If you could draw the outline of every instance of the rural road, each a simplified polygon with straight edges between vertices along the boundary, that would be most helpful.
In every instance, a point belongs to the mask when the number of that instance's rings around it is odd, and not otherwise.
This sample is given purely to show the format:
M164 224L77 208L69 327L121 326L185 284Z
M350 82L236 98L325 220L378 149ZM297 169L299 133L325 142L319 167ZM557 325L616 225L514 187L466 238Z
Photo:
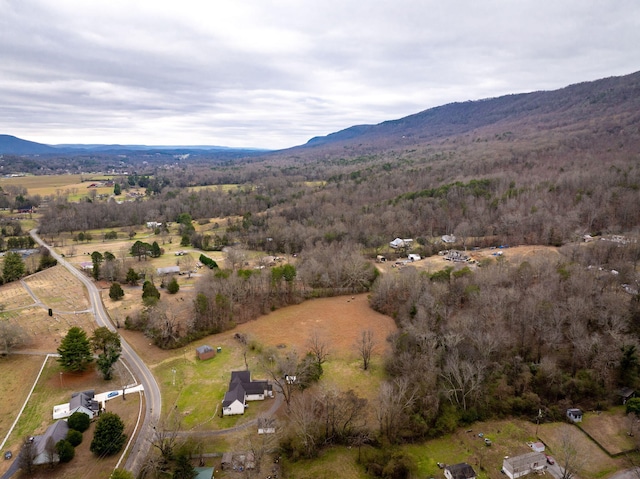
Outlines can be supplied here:
M125 465L126 469L130 471L137 477L148 454L152 443L148 439L154 436L154 425L159 422L162 404L160 390L154 376L142 360L127 342L121 337L122 351L122 357L127 362L135 376L144 387L146 403L146 410L142 425L133 444ZM111 331L116 331L109 318L104 308L99 291L92 281L74 267L42 240L34 229L29 232L36 242L50 251L52 257L68 270L86 286L94 315L98 325L107 327Z

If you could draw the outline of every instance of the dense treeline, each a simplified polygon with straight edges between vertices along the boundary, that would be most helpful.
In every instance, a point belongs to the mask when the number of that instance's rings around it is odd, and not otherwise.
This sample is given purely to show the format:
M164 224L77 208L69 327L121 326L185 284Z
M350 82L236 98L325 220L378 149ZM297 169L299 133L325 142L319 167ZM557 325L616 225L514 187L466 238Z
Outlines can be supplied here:
M496 160L485 174L469 176L478 165L459 168L466 161L453 159L437 160L427 159L389 163L382 158L367 162L368 167L331 177L325 182L308 183L292 182L285 176L227 190L217 189L194 192L171 190L143 201L124 203L68 203L62 200L53 203L45 213L41 226L42 234L139 225L147 221L175 221L180 214L187 213L193 218L238 218L227 223L230 241L240 241L255 250L300 252L306 244L347 240L369 247L380 247L396 236L423 238L426 245L429 238L449 234L465 237L494 237L499 243L562 244L586 233L618 233L633 230L640 222L640 170L634 161L603 165L597 161L579 162L566 168L548 161L524 171L496 172L503 164ZM313 166L308 166L309 177L315 177Z
M596 245L592 248L583 246L566 252L574 261L564 256L551 260L536 259L513 265L502 260L472 272L467 268L447 271L446 275L428 275L407 267L397 274L380 277L374 288L370 303L374 308L395 318L400 330L392 339L393 351L388 363L390 397L406 402L406 408L384 411L385 400L381 397L381 433L391 441L429 436L451 430L460 424L492 416L521 415L534 418L541 409L546 419L561 419L566 406L605 407L617 400L615 391L622 386L636 387L638 383L638 294L634 299L621 287L618 276L607 269L591 268L609 245ZM637 254L636 245L629 245L627 258ZM615 250L627 249L615 244ZM387 427L384 418L392 421Z
M227 330L234 325L254 319L275 309L300 302L311 297L368 291L378 275L377 270L365 260L355 246L347 244L339 245L335 244L309 249L304 258L295 265L284 263L261 269L244 269L242 253L231 253L227 262L232 266L227 269L201 269L201 276L196 284L196 293L193 305L193 311L188 322L180 321L178 315L155 301L139 315L127 318L126 327L143 331L154 340L155 344L163 348L175 348L202 336Z

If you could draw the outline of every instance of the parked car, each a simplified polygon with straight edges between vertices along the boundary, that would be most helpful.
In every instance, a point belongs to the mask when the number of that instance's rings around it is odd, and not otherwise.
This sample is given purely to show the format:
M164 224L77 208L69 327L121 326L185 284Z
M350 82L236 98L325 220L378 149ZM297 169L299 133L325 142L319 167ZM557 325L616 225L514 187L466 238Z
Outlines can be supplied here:
M551 465L555 464L555 462L553 458L551 456L547 455L546 454L546 459L547 463Z
M118 396L119 392L117 391L113 391L109 393L108 392L107 398L111 398L117 396Z
M6 451L4 454L4 459L6 460L10 460L12 457L12 452L10 451Z

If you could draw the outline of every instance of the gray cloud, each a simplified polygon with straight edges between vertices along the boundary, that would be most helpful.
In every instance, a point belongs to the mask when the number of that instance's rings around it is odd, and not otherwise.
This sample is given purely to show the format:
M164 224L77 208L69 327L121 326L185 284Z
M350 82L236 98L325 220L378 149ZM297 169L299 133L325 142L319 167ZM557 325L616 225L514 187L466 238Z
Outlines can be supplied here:
M48 143L91 142L165 144L212 144L234 146L288 147L351 125L389 120L449 102L490 97L509 93L557 88L580 81L630 73L640 68L640 4L632 0L609 1L569 0L558 2L487 0L434 1L328 0L317 2L246 0L242 2L158 1L0 0L0 132Z

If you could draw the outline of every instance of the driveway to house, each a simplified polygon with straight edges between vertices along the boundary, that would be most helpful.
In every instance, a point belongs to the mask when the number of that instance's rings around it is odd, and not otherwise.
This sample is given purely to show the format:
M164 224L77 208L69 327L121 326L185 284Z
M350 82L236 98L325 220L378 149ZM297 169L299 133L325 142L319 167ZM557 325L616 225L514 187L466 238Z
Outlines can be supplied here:
M126 361L135 377L143 385L145 397L146 410L142 424L130 451L125 464L125 468L133 473L137 477L150 450L151 444L147 439L154 435L154 425L159 422L162 404L160 390L154 376L146 365L129 344L121 337L122 356ZM92 311L99 326L104 326L113 332L117 332L104 308L99 291L92 280L79 271L56 252L37 235L36 228L29 233L38 244L48 249L52 257L54 258L84 284L88 291Z
M638 479L640 476L640 468L632 468L626 470L617 472L608 478L609 479Z

